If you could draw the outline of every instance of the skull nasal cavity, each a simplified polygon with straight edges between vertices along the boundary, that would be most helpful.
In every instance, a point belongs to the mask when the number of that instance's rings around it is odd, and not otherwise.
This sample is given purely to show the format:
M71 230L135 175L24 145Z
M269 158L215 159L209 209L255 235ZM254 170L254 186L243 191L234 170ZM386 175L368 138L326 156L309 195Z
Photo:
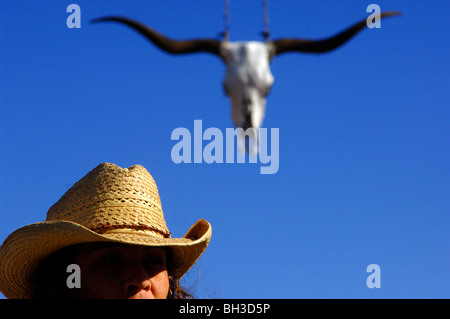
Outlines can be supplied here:
M252 102L252 100L249 94L247 93L248 92L244 93L243 99L243 103L248 105L249 104L253 103Z

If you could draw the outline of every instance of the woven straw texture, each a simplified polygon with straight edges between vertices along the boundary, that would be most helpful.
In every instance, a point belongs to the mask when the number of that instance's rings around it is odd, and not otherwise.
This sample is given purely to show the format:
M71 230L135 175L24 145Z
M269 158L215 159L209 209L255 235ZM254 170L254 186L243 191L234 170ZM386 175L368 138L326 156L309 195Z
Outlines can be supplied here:
M96 167L67 191L48 211L46 221L25 226L15 231L8 237L0 248L0 291L8 298L31 298L31 292L29 288L34 269L45 258L55 251L73 244L103 241L150 246L169 247L173 250L173 262L169 267L174 275L181 278L192 266L207 247L211 237L211 226L206 220L200 219L191 227L183 238L172 238L165 221L159 195L155 181L147 170L139 165L123 169L113 164L103 163Z

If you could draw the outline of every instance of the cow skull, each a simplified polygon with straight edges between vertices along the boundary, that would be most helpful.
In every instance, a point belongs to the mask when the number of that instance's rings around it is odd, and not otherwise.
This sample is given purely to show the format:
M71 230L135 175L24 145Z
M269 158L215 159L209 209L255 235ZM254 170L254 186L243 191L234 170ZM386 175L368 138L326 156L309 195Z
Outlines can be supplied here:
M226 65L226 73L223 82L224 90L231 100L233 121L236 127L258 129L262 124L265 113L266 97L274 81L269 65L272 58L284 53L291 52L324 53L335 49L345 43L360 31L367 26L366 18L334 36L323 40L307 40L286 38L261 42L252 41L248 42L237 42L221 41L214 39L197 39L182 41L173 40L166 37L154 30L140 23L127 18L117 17L105 17L93 20L93 22L113 21L124 24L136 30L161 49L172 54L183 54L199 52L208 52L220 56ZM381 14L381 18L398 15L398 12L388 12Z
M222 47L224 54L224 59L227 67L223 84L224 90L231 100L233 121L236 127L241 127L245 130L250 127L259 128L262 124L265 112L266 98L274 81L269 64L269 46L264 42L223 42Z

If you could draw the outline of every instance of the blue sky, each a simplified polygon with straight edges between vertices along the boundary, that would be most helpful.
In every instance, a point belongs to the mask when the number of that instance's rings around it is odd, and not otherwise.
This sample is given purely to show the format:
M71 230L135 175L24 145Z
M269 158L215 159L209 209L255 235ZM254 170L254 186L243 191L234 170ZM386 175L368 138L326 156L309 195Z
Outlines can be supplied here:
M174 56L161 52L132 30L112 23L91 25L88 20L107 15L121 15L141 21L173 38L218 37L223 28L223 2L206 0L190 1L78 1L3 1L0 5L0 17L3 26L0 35L0 242L20 226L44 220L47 211L73 184L101 162L112 162L124 168L139 163L148 169L157 182L167 223L174 237L181 237L196 220L203 217L213 225L213 236L209 248L184 280L187 286L195 282L195 293L201 298L450 298L449 179L449 80L448 1L344 1L269 1L270 29L273 40L279 37L320 38L329 36L368 16L366 7L376 2L383 11L400 10L404 16L383 20L381 29L366 29L338 50L323 55L287 54L273 60L271 67L275 82L269 95L263 128L279 128L279 171L272 175L259 175L260 164L175 164L171 159L171 132L179 126L193 131L194 119L202 120L203 128L216 127L224 131L232 125L229 101L220 85L226 68L217 57L206 54ZM262 40L262 1L230 1L230 40ZM68 29L66 8L73 2L81 7L81 29ZM377 263L381 269L381 288L368 289L366 267Z

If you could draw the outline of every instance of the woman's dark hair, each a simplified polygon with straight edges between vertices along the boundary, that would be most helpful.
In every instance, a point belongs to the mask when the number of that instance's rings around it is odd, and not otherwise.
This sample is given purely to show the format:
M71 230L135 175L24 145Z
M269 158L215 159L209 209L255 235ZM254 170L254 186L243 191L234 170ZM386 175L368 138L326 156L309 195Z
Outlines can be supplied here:
M75 263L76 254L81 244L76 244L64 248L57 251L46 258L38 265L31 279L31 284L32 298L37 299L72 299L83 298L80 289L69 289L66 282L68 277L67 266ZM173 276L168 268L169 276L169 291L167 299L190 299L194 297L180 286L179 279ZM167 264L169 265L172 258L171 250L167 248L166 252Z

